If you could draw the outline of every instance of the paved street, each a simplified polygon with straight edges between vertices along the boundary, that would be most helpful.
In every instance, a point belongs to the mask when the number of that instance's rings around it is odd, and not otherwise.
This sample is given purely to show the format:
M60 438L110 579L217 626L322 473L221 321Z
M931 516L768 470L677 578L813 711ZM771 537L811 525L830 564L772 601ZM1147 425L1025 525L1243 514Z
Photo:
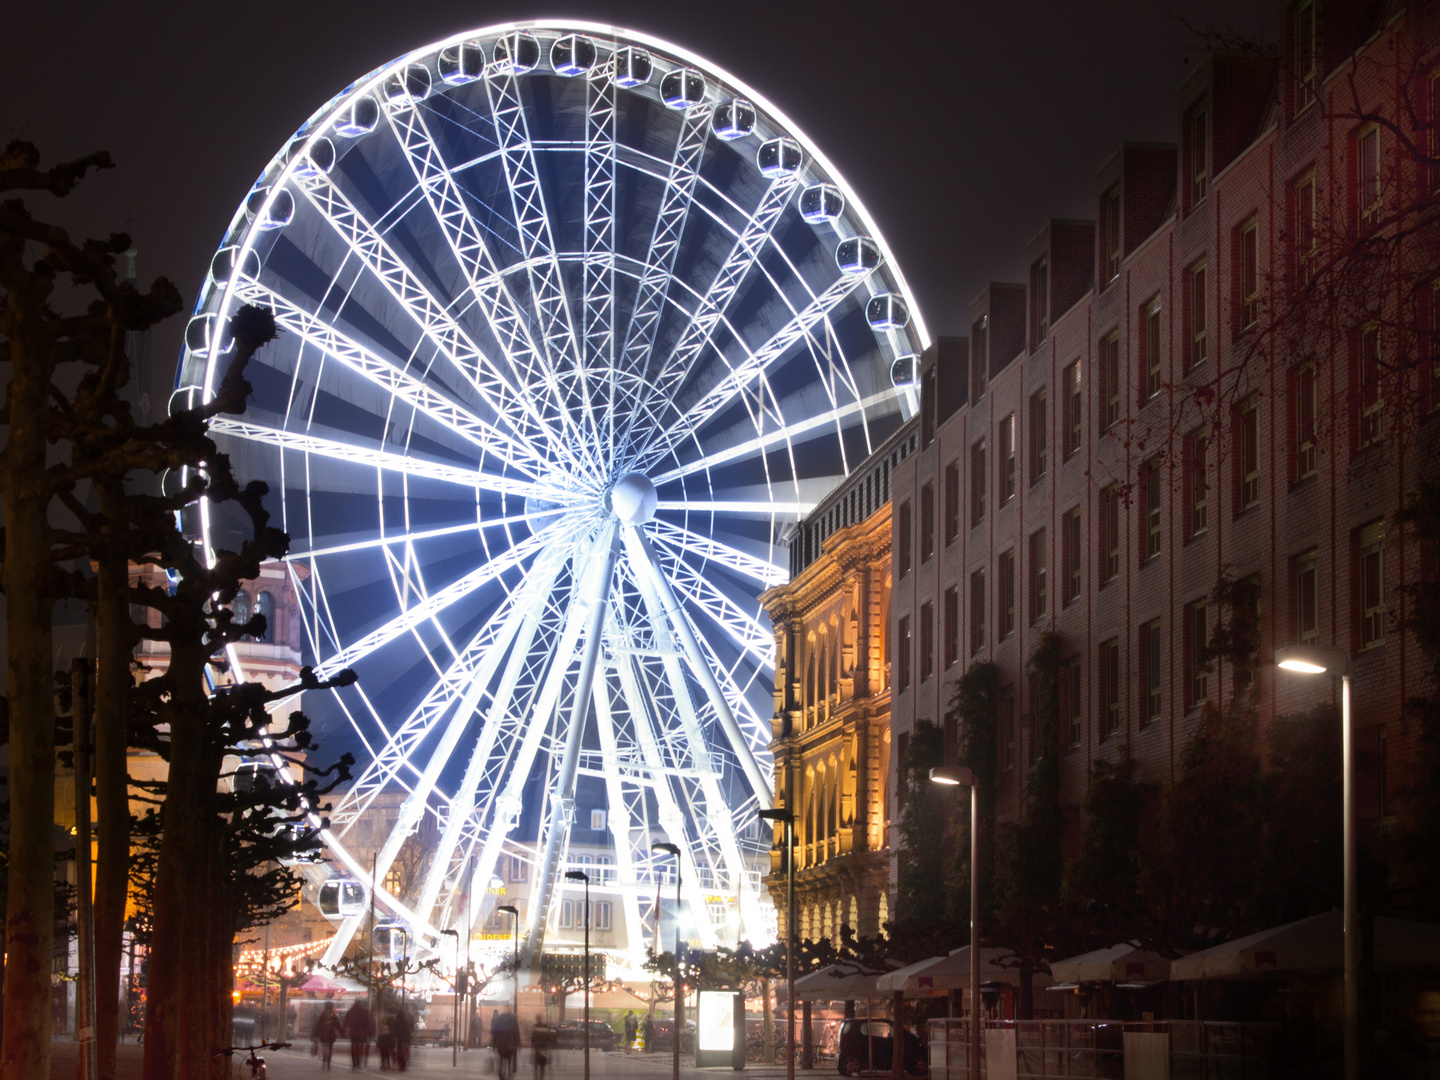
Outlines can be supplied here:
M380 1072L378 1055L372 1050L370 1068L351 1073L347 1045L342 1041L337 1043L333 1068L328 1074L322 1069L319 1058L310 1056L308 1041L287 1050L265 1052L269 1080L279 1080L326 1075L338 1078L349 1076L416 1076L465 1080L484 1077L495 1079L494 1058L488 1051L461 1051L458 1067L452 1065L451 1048L426 1048L416 1052L406 1073ZM591 1074L595 1079L635 1077L644 1080L664 1080L671 1075L671 1059L665 1055L611 1053L592 1053ZM52 1080L73 1080L76 1074L76 1044L58 1041L53 1044ZM554 1080L574 1080L584 1075L580 1052L561 1051L549 1075ZM120 1047L120 1066L117 1080L140 1080L143 1049L131 1043ZM785 1076L785 1067L747 1062L743 1076L776 1080ZM721 1068L696 1069L682 1061L681 1076L693 1079L704 1077L719 1078L733 1074L733 1070ZM522 1051L517 1080L533 1080L528 1049ZM249 1071L240 1066L241 1056L234 1058L231 1076L248 1080ZM825 1063L810 1075L833 1075L834 1063Z

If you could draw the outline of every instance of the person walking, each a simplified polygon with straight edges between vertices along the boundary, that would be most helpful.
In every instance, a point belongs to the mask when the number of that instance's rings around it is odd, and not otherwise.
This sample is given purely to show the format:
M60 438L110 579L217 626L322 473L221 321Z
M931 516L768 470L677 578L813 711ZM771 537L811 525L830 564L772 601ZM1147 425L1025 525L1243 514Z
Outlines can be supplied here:
M322 1013L316 1022L313 1035L319 1046L322 1059L322 1068L328 1071L331 1067L334 1043L340 1034L341 1026L340 1019L335 1012L332 1003L326 1002Z
M520 1040L518 1020L514 1014L509 1012L501 1014L497 1013L492 1019L491 1028L492 1045L499 1060L499 1072L500 1080L512 1080L515 1074Z
M467 1035L467 1048L478 1048L483 1046L483 1024L482 1015L477 1005L472 1007L469 1028Z
M633 1050L638 1028L638 1024L633 1010L628 1010L624 1019L624 1032L625 1048L627 1052Z
M644 1052L649 1053L654 1053L655 1031L655 1026L652 1016L647 1015L643 1025L644 1047Z
M362 1065L368 1065L370 1042L373 1035L373 1026L369 1009L364 1000L357 1000L345 1014L344 1023L345 1033L350 1041L352 1064L352 1071L358 1071Z
M553 1059L553 1055L558 1041L554 1030L547 1025L543 1014L537 1014L531 1037L532 1045L532 1061L534 1080L544 1080Z

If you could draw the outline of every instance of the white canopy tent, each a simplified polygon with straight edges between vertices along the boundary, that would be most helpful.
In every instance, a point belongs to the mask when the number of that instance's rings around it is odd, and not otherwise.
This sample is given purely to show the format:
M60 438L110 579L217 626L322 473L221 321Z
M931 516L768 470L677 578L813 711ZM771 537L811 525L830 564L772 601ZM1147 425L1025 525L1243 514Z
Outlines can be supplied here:
M860 969L854 964L831 964L796 980L796 1001L847 1001L885 998L888 994L877 990L876 982L887 972L867 972ZM782 982L777 991L777 999L785 1000L787 987ZM892 969L900 966L898 961L889 961L887 966Z
M949 991L970 989L969 950L968 944L943 956L933 957L883 975L877 979L876 986L883 996L898 992L907 997L939 995ZM1015 956L1010 950L997 947L981 947L980 952L980 976L982 983L1006 983L1017 987L1020 982L1019 967L1002 964L1001 959ZM1051 983L1052 977L1038 970L1034 975L1033 987L1040 990Z
M1096 950L1051 963L1051 972L1056 984L1077 984L1085 982L1148 983L1166 980L1170 977L1171 961L1158 954L1140 949L1135 943L1127 942L1104 949Z
M1170 978L1179 980L1263 978L1273 974L1341 971L1343 964L1343 914L1337 909L1195 952L1171 963ZM1440 925L1379 917L1375 919L1374 945L1375 965L1378 970L1440 967Z

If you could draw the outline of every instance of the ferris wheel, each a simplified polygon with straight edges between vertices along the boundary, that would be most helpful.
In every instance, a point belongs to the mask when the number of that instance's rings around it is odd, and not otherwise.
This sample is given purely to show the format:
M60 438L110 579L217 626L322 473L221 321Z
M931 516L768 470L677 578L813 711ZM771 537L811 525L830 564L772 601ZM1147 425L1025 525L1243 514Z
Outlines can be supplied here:
M230 224L189 327L178 384L185 401L208 400L225 371L227 318L245 302L272 308L283 334L247 371L255 391L246 415L215 419L210 430L244 479L267 479L276 518L292 538L289 566L312 659L322 676L351 666L361 678L325 704L363 759L324 836L332 861L361 881L379 881L427 814L439 839L418 886L404 897L376 887L379 908L408 922L427 950L467 917L456 896L490 880L502 858L529 859L535 876L522 939L535 946L563 881L578 791L592 790L604 805L624 923L637 944L661 839L677 846L686 899L704 945L721 939L713 898L734 898L746 937L762 925L755 860L770 847L752 823L771 798L773 638L756 596L784 579L784 533L911 413L925 331L903 279L873 221L815 146L758 94L679 47L629 31L583 23L532 22L469 32L406 55L362 78L317 110L266 168ZM401 793L395 825L363 865L350 832L383 793ZM350 914L323 961L333 966L361 922ZM223 541L218 507L204 516L207 544Z

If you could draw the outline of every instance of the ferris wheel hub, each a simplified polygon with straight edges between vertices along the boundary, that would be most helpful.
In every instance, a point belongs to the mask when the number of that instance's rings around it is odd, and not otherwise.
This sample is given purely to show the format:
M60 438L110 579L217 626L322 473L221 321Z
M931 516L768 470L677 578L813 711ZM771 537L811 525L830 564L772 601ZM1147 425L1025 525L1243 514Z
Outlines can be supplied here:
M615 517L629 524L642 524L651 520L657 508L658 498L654 484L644 474L632 472L625 475L616 481L609 494L610 511Z

